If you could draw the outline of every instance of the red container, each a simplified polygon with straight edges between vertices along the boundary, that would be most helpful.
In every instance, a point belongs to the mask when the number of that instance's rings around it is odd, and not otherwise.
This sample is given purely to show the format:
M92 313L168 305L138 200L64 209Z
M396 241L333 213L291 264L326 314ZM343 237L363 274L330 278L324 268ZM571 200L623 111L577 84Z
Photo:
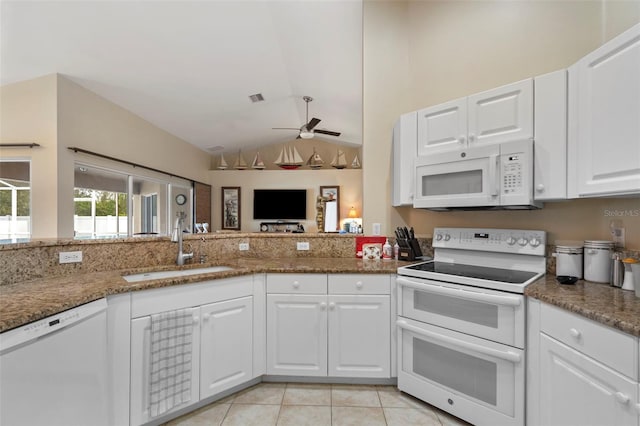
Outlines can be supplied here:
M379 246L379 251L381 255L382 251L382 247L386 241L387 237L383 236L357 236L356 239L356 258L363 258L363 248L370 245L374 245Z

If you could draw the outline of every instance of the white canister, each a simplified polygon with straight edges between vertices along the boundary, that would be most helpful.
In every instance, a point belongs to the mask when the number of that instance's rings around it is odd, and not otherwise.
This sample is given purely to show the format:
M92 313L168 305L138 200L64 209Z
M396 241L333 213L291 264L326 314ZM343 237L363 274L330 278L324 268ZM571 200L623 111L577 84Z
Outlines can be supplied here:
M588 240L584 242L584 279L588 281L603 283L610 283L611 263L611 257L615 242L609 241Z
M583 249L582 245L558 245L554 254L556 258L556 276L570 276L582 279L583 275Z

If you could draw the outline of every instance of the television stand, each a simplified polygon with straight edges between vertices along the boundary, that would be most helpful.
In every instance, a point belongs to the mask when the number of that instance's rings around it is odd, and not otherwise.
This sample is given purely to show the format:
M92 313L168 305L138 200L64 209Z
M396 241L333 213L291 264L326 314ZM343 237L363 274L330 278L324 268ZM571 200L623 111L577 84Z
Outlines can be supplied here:
M304 228L299 222L279 221L273 222L260 222L260 232L280 232L287 233L285 232L294 233L300 233L304 232Z

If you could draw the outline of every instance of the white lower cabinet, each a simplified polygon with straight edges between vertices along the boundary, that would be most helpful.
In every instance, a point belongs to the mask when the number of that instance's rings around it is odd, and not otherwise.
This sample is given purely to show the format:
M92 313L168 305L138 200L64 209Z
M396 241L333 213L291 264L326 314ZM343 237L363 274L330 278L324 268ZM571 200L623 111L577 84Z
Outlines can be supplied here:
M200 336L200 398L203 399L250 380L252 376L253 306L253 297L252 296L205 305L200 308L201 319Z
M158 420L167 415L188 407L202 400L254 379L254 332L255 328L253 298L253 277L239 277L212 281L211 283L200 283L131 293L131 313L130 424L134 426ZM154 314L175 312L188 317L188 321L161 327L161 338L168 342L157 347L157 353L152 353L152 319ZM153 384L156 379L152 374L169 374L162 364L170 361L180 364L185 361L188 365L179 368L189 372L179 377L180 383L169 381L161 385ZM173 328L185 327L189 332L173 333ZM156 395L159 402L154 403Z
M390 277L386 275L346 275L329 276L328 294L305 294L267 294L267 375L280 375L385 378L390 377L390 357L391 353L390 332ZM280 277L267 275L267 289L282 288L276 282ZM305 283L302 279L296 289L305 292Z
M327 376L327 304L326 295L292 294L267 294L267 374L280 375Z
M339 377L390 377L390 350L388 344L390 340L390 328L389 323L390 309L389 296L379 295L329 295L328 300L329 313L328 318L329 331L328 348L328 375Z
M637 383L571 348L545 335L541 335L541 346L542 356L540 365L541 395L541 408L540 419L542 425L574 425L578 426L595 425L638 425L638 414L634 406L638 396Z
M156 390L151 390L151 360L152 356L151 349L151 316L145 316L131 320L131 377L130 392L131 396L130 405L130 425L137 425L143 424L155 418L151 411L151 392ZM182 385L183 390L187 388L189 397L178 403L171 409L161 414L167 414L189 406L199 401L199 355L198 351L200 334L198 324L199 308L193 308L188 310L192 318L193 324L191 339L192 343L190 374L189 382ZM166 390L158 390L158 392L166 392ZM183 392L181 396L186 396Z
M640 426L640 391L638 381L639 376L638 341L635 337L558 308L530 299L528 303L529 313L528 337L527 398L527 425L544 425L583 426L587 425L630 426Z

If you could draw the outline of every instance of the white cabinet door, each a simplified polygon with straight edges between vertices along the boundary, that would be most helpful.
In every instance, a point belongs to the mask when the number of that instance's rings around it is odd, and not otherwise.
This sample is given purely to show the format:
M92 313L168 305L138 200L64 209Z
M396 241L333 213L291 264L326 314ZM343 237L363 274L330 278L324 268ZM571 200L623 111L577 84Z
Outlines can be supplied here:
M390 377L390 297L382 295L328 295L329 309L329 376L344 377Z
M584 57L569 69L569 112L569 196L574 198L604 195L640 194L640 77L640 23Z
M534 78L535 104L534 114L535 118L534 128L535 140L534 173L534 198L538 201L567 199L567 71L563 69Z
M253 297L249 296L237 299L210 304L200 308L201 319L200 360L200 398L203 399L250 380L252 378L253 352Z
M533 79L527 79L483 92L468 97L468 145L508 142L508 141L528 139L533 137Z
M327 376L327 295L303 295L267 294L267 375Z
M638 426L638 416L633 403L638 399L636 382L630 380L599 363L541 333L540 346L541 351L540 368L540 422L544 425L582 426L593 425L617 425Z
M199 316L199 308L191 308L189 310L194 322L193 331L191 336L192 342L190 376L188 385L190 398L176 405L171 409L157 416L152 416L151 409L151 391L150 379L151 367L151 315L131 320L131 380L130 391L131 397L130 410L131 426L142 424L162 415L173 412L198 402L199 398Z
M392 206L412 205L414 193L414 162L417 155L417 112L414 111L400 116L393 129L393 158L392 165L393 169L392 202Z
M467 98L461 98L438 105L422 109L417 112L418 128L418 155L423 156L438 152L449 151L458 149L466 145L467 127Z

